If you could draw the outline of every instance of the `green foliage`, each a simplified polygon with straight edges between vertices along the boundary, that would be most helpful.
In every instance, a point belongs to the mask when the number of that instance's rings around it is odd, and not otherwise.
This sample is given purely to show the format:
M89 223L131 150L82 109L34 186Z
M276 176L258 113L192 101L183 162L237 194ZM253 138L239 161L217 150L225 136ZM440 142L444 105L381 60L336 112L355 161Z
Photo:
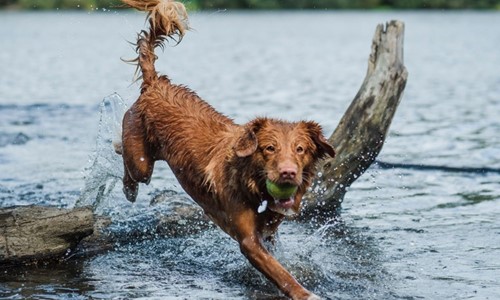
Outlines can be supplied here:
M407 9L497 9L500 5L500 0L192 0L193 5L201 9L232 9L236 8L245 9L337 9L365 9L384 8Z
M496 0L388 0L387 2L391 7L398 8L410 9L414 8L433 9L481 9L496 8L500 3L500 1Z
M500 9L500 0L179 0L184 2L187 8L191 10L200 9L310 9L372 9L377 8L392 9ZM103 8L110 9L123 7L120 0L0 0L0 8L5 7L15 7L23 9L85 9L90 10L98 8Z
M42 10L51 9L81 9L90 10L98 8L111 8L119 6L123 6L122 5L121 1L117 0L9 0L0 0L0 7L9 5L13 5L19 8L24 9Z
M193 0L192 2L201 9L220 9L224 8L257 9L306 9L339 8L339 9L346 8L354 9L355 8L374 8L381 5L382 0Z

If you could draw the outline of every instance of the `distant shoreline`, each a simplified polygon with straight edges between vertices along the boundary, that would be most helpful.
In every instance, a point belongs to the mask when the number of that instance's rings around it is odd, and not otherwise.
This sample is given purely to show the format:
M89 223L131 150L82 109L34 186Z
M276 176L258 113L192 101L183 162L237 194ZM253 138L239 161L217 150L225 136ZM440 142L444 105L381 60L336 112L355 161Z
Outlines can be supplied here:
M413 1L399 0L344 1L336 0L287 1L283 0L262 0L258 1L234 0L191 0L189 1L179 1L184 3L189 11L197 11L225 9L236 10L374 10L376 11L407 10L491 10L496 11L500 10L500 0L489 1L463 0L459 3L455 1L431 0L417 0ZM40 10L83 10L87 11L100 10L115 10L128 9L118 0L0 0L0 10L14 10L18 11L23 10L33 11Z

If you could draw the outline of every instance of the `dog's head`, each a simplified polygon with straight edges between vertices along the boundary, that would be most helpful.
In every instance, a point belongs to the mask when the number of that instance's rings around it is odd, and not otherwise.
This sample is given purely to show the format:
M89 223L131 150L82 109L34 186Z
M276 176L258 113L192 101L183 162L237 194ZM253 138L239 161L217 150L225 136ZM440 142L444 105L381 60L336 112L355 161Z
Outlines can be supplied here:
M234 148L236 155L241 158L248 158L248 167L253 169L252 182L246 185L254 188L261 198L267 201L269 209L282 214L289 215L298 213L302 197L311 183L314 176L316 162L327 155L334 156L335 152L322 133L322 129L317 123L309 121L289 122L265 118L258 118L244 125L245 131L238 139ZM274 186L298 187L291 196L284 199L275 199L266 188L266 181L272 182Z

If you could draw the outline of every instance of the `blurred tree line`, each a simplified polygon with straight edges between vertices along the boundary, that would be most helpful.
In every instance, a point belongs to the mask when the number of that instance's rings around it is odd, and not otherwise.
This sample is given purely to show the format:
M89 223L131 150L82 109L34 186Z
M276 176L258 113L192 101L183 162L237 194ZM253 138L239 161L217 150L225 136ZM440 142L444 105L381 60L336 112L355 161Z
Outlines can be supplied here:
M198 7L202 9L227 8L264 9L500 9L500 0L198 0L194 1Z
M183 1L188 8L194 10L201 9L500 9L500 0L189 0ZM33 9L83 9L90 10L99 8L112 9L116 9L124 7L119 0L0 0L0 8Z
M0 0L0 8L25 9L41 10L52 9L73 9L92 10L98 8L105 8L109 9L123 7L122 3L118 0Z

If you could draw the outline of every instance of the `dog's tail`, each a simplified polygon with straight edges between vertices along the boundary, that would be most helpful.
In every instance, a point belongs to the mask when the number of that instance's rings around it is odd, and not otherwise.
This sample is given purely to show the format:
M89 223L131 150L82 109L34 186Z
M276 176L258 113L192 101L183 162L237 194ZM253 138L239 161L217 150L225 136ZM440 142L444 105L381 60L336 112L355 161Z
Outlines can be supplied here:
M136 60L141 71L143 82L143 87L151 84L158 76L154 66L155 58L154 49L158 46L162 48L166 39L171 38L179 43L187 30L189 29L187 13L185 7L182 3L171 0L121 0L126 4L139 10L148 12L149 27L149 31L142 31L139 35L137 43L137 51L139 55Z

